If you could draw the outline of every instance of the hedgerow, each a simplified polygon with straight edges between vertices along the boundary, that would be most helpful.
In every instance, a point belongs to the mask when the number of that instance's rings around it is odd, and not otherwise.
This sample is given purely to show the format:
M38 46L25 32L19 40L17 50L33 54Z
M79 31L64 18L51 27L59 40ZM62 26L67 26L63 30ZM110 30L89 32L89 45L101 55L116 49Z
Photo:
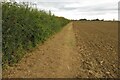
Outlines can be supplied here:
M40 10L27 6L29 5L14 3L9 2L5 2L3 3L2 4L2 45L3 65L6 64L10 65L14 63L16 63L22 58L26 51L31 49L32 48L33 48L38 44L42 43L48 38L55 33L59 31L64 26L70 21L62 17L58 17L53 15L49 12L49 13L42 10Z

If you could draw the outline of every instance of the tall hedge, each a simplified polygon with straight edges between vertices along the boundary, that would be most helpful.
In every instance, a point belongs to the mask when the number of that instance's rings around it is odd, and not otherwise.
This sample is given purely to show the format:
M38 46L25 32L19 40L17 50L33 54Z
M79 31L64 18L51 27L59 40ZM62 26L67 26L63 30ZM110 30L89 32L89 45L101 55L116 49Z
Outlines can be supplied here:
M48 13L42 10L35 9L28 6L29 5L14 3L9 2L5 2L3 3L2 4L2 38L2 42L3 64L7 64L9 65L17 62L22 58L25 53L25 51L29 50L29 49L33 48L38 44L43 43L46 39L52 35L57 32L70 21L62 17L58 17L53 15L52 16L50 12Z

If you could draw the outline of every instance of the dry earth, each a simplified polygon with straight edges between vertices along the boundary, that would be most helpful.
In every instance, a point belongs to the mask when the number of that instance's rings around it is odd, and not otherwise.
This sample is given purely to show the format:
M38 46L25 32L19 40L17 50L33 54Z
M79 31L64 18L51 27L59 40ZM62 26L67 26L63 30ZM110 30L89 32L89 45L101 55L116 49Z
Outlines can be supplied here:
M70 78L76 77L77 71L79 67L79 63L77 59L77 55L78 55L75 49L75 36L73 32L73 30L72 23L69 23L68 25L64 27L62 31L52 37L48 40L42 45L38 46L35 50L28 54L21 60L19 64L18 64L14 67L10 67L7 71L3 71L3 77L18 78L65 78L72 77Z
M118 23L116 22L102 22L97 21L93 22L87 22L81 21L83 22L74 22L73 27L74 25L74 31L76 36L77 46L78 51L80 60L79 77L89 77L89 78L93 77L102 78L102 77L107 78L117 78L118 74Z
M98 77L96 78L107 77L117 77L118 71L118 60L117 43L118 45L117 26L118 26L116 22L86 22L82 21L84 22L72 22L65 26L61 31L50 38L43 44L39 46L29 53L25 55L25 56L19 63L12 67L10 67L6 70L3 71L3 78L51 78L84 78L88 77L89 78L94 77L92 78Z

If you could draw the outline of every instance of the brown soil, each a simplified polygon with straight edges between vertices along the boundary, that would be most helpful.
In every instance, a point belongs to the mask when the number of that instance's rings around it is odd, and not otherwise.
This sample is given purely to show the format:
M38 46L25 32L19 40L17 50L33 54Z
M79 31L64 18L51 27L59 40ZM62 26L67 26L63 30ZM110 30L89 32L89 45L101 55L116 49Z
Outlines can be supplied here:
M64 27L62 31L52 37L48 40L42 45L38 46L38 48L33 51L25 56L26 57L22 59L19 64L18 64L14 67L10 67L7 71L3 71L3 77L20 78L63 78L72 77L70 78L76 77L77 71L79 67L78 64L79 64L77 60L77 53L75 49L75 37L73 31L72 23L69 23L68 25Z
M12 67L10 67L6 70L3 71L3 78L51 78L84 78L88 77L88 78L92 77L96 78L95 77L99 78L102 77L117 77L117 70L118 72L117 66L118 62L117 53L117 39L117 23L115 22L71 22L66 26L58 33L53 36L46 41L45 42L44 44L40 45L32 51L29 53L25 55L25 56L19 63Z
M84 22L74 22L74 30L76 38L77 47L79 55L80 61L79 76L77 77L87 77L92 78L90 77L105 78L117 78L118 70L118 23L116 22L98 22L100 21L92 22L87 22L82 21Z

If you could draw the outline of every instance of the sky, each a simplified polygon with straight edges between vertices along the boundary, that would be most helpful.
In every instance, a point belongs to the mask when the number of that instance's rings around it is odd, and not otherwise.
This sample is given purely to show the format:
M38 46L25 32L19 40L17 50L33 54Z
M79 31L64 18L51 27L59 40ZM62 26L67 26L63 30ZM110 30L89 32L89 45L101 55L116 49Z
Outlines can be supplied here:
M49 10L54 14L57 16L61 16L69 19L77 19L77 20L86 18L87 19L98 19L96 18L100 19L109 20L114 20L112 19L118 20L118 3L120 0L15 0L18 2L31 2L37 5L37 8L40 9L47 11L49 11Z

